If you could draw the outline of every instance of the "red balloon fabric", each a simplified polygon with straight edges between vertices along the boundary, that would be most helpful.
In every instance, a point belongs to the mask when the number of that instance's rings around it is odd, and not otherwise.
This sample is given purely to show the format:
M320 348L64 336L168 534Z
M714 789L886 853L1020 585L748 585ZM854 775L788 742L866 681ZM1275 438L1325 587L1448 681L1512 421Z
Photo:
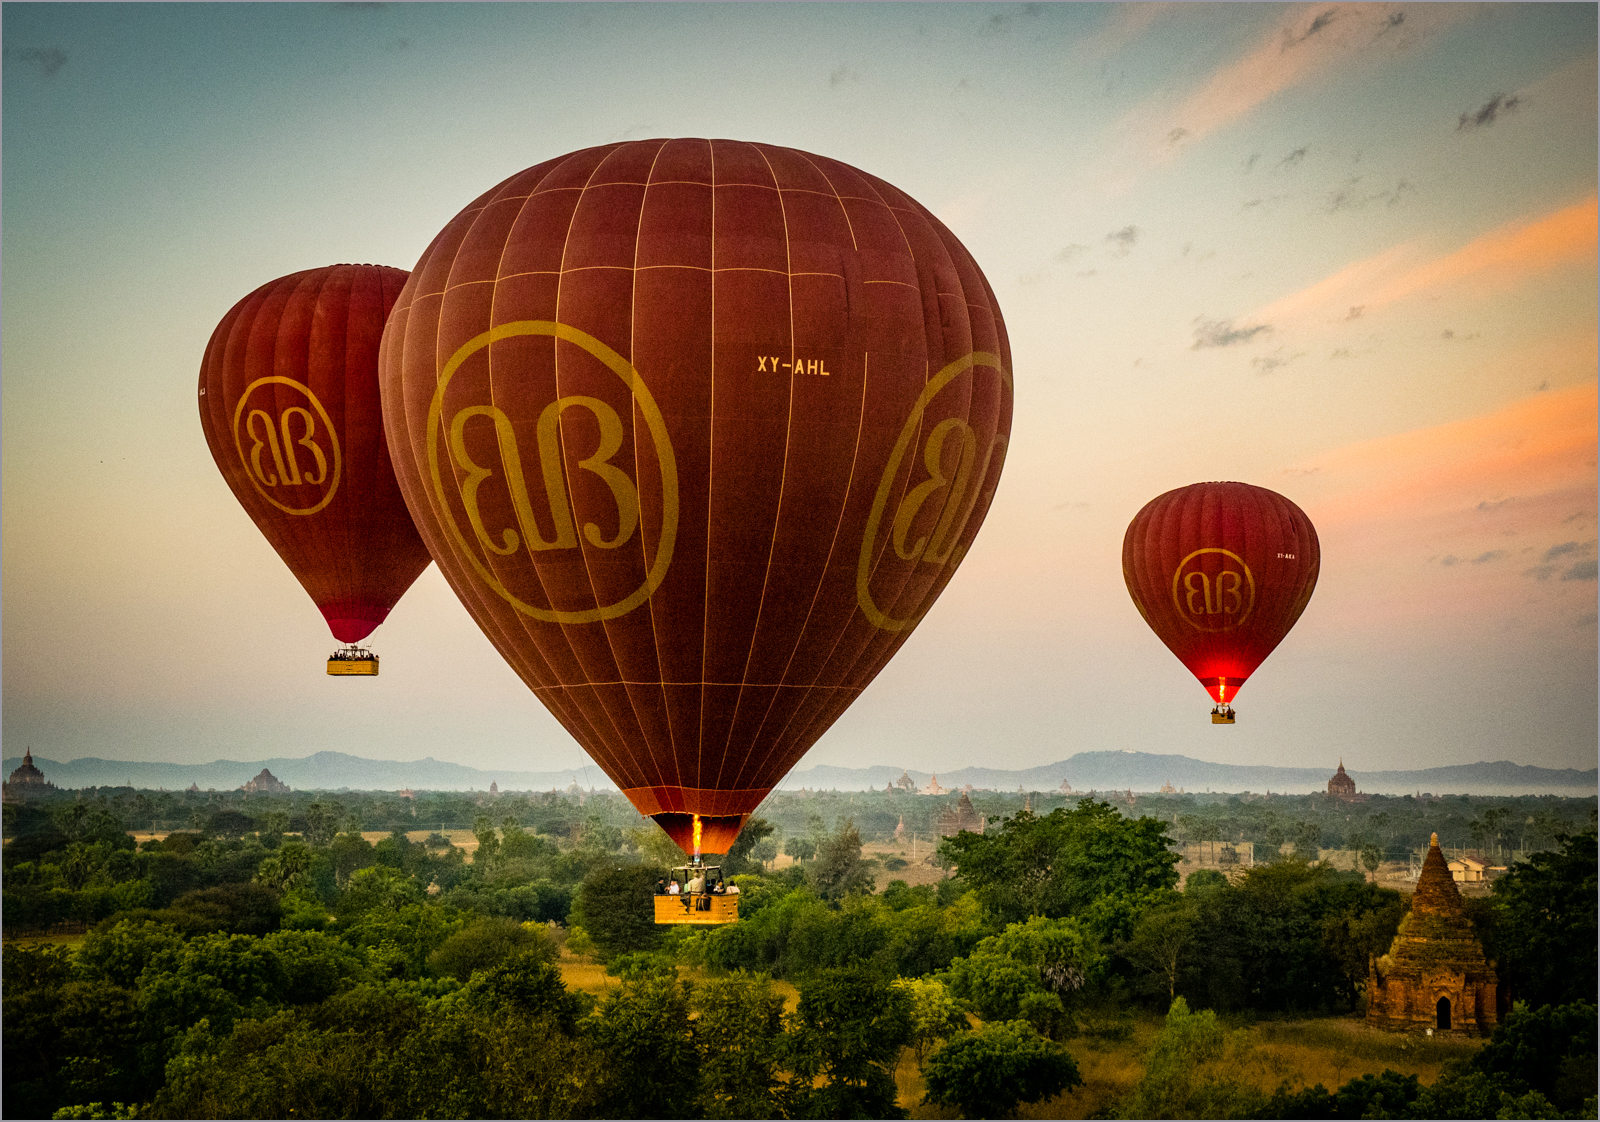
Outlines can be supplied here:
M517 673L644 814L653 816L687 851L694 814L704 818L704 849L723 853L748 815L896 652L945 585L979 529L1001 473L1012 410L1009 346L994 295L968 252L930 212L886 182L833 160L774 145L703 139L656 140L589 148L525 169L483 195L443 228L417 264L386 329L381 360L385 416L401 485L423 538L464 604Z
M395 481L382 422L377 373L378 351L385 321L408 276L404 270L381 266L341 264L292 274L264 285L234 305L214 331L201 364L198 399L202 425L213 456L234 494L322 612L335 638L344 643L357 643L377 627L430 561Z
M1320 547L1314 527L1299 506L1271 490L1237 482L1207 482L1170 491L1149 502L1130 523L1123 543L1123 568L1126 585L1143 618L1218 703L1230 703L1242 685L1296 623L1312 595L1320 570Z

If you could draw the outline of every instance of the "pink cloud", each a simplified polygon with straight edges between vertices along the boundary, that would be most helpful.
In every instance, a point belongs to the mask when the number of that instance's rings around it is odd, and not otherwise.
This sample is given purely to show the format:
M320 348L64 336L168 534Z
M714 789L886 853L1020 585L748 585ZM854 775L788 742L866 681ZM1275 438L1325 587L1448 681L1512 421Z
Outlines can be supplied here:
M1250 322L1278 324L1308 317L1326 320L1344 318L1357 308L1369 311L1416 296L1451 287L1468 289L1480 293L1511 288L1531 277L1565 266L1591 264L1596 260L1597 226L1597 198L1592 197L1532 219L1521 219L1485 233L1452 252L1429 259L1420 259L1423 251L1417 242L1403 243L1352 264L1306 288L1282 298L1243 317Z
M1507 620L1547 626L1558 616L1593 610L1594 588L1583 565L1595 557L1597 388L1590 383L1534 396L1487 415L1374 440L1333 451L1287 472L1283 487L1310 515L1323 541L1327 607L1349 627L1369 626L1374 617L1392 625L1464 619L1471 627L1508 626Z

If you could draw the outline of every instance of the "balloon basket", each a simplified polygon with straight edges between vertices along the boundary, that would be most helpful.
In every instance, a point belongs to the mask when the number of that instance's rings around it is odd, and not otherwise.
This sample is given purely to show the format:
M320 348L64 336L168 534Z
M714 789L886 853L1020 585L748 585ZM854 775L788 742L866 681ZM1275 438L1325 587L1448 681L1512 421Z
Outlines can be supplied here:
M377 676L379 672L379 659L374 653L367 649L352 645L336 651L327 661L327 674L337 676Z
M1211 713L1211 722L1214 724L1222 724L1231 725L1235 723L1235 712L1229 707L1225 708L1214 708Z

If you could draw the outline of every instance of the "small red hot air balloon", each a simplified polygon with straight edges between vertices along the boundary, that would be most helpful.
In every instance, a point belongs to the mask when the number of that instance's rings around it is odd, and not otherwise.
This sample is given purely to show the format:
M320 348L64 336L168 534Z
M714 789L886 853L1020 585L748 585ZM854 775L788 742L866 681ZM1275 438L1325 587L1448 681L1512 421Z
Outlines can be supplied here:
M329 674L377 674L377 658L356 645L376 628L430 560L396 484L382 421L377 372L378 352L385 320L407 278L406 271L382 266L342 264L296 273L265 284L236 304L216 327L205 352L199 379L199 414L213 457L238 500L322 612L335 638L348 645L328 661Z
M383 402L397 473L419 530L451 586L508 663L623 791L685 849L724 853L746 817L894 655L948 581L982 523L1000 475L1013 410L1008 342L994 295L970 255L929 211L886 182L834 160L773 145L701 139L627 142L578 151L519 172L469 205L435 238L414 269L383 336Z
M1123 543L1123 571L1128 590L1145 621L1213 696L1213 722L1233 724L1232 697L1299 619L1313 592L1320 569L1320 547L1314 527L1299 506L1271 490L1237 482L1207 482L1170 491L1149 502L1130 523Z

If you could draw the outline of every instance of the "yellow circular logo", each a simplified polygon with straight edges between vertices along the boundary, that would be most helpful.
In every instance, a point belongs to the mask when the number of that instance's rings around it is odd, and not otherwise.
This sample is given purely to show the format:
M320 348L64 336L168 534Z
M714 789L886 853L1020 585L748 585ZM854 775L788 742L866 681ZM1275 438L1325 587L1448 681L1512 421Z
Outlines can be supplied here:
M922 459L928 475L903 495L890 522L890 543L897 557L905 561L957 566L963 557L957 544L972 513L996 455L1003 462L1008 439L998 432L979 460L976 433L962 418L947 418L932 427L922 445ZM878 538L895 480L917 434L929 403L959 375L977 365L994 369L1009 387L1011 379L994 353L974 352L947 365L925 384L905 422L883 472L867 522L858 557L857 582L858 605L873 625L893 632L914 626L921 615L893 618L878 608L869 586L878 554ZM930 531L915 536L912 526L924 510L940 512ZM955 453L953 470L949 466L952 449Z
M543 621L572 625L621 617L647 600L663 581L672 557L679 515L678 479L672 447L662 414L638 371L611 348L581 330L551 321L517 321L497 326L461 345L439 373L427 420L428 464L437 510L460 550L486 585L521 613ZM615 603L579 610L544 609L518 598L489 568L489 557L579 548L579 532L570 495L560 433L560 416L570 408L591 414L599 430L598 447L577 466L597 477L610 490L618 526L609 537L596 521L583 524L582 536L592 547L610 550L625 545L639 529L640 503L637 482L609 460L624 445L625 429L621 417L609 403L583 394L557 397L542 408L536 428L538 474L533 495L541 488L550 510L548 535L536 519L521 450L510 417L494 404L474 404L458 409L446 422L443 403L452 378L471 356L497 341L520 336L548 336L577 345L614 373L628 389L651 435L662 481L662 523L655 554L642 585ZM479 502L480 485L497 474L512 507L516 527L489 527ZM477 464L467 445L467 425L492 425L498 463ZM463 510L470 533L462 529L453 509L451 490ZM441 451L453 465L447 473L441 466Z
M1253 610L1256 592L1251 569L1237 554L1219 547L1208 547L1191 552L1174 571L1172 582L1172 601L1180 617L1198 630L1209 632L1225 631L1242 625Z
M257 379L246 387L235 408L233 426L236 448L245 473L256 490L273 506L291 515L312 515L325 508L332 499L341 480L342 458L338 437L327 411L308 386L286 376L270 376ZM304 396L305 404L282 405L273 387L282 385Z

